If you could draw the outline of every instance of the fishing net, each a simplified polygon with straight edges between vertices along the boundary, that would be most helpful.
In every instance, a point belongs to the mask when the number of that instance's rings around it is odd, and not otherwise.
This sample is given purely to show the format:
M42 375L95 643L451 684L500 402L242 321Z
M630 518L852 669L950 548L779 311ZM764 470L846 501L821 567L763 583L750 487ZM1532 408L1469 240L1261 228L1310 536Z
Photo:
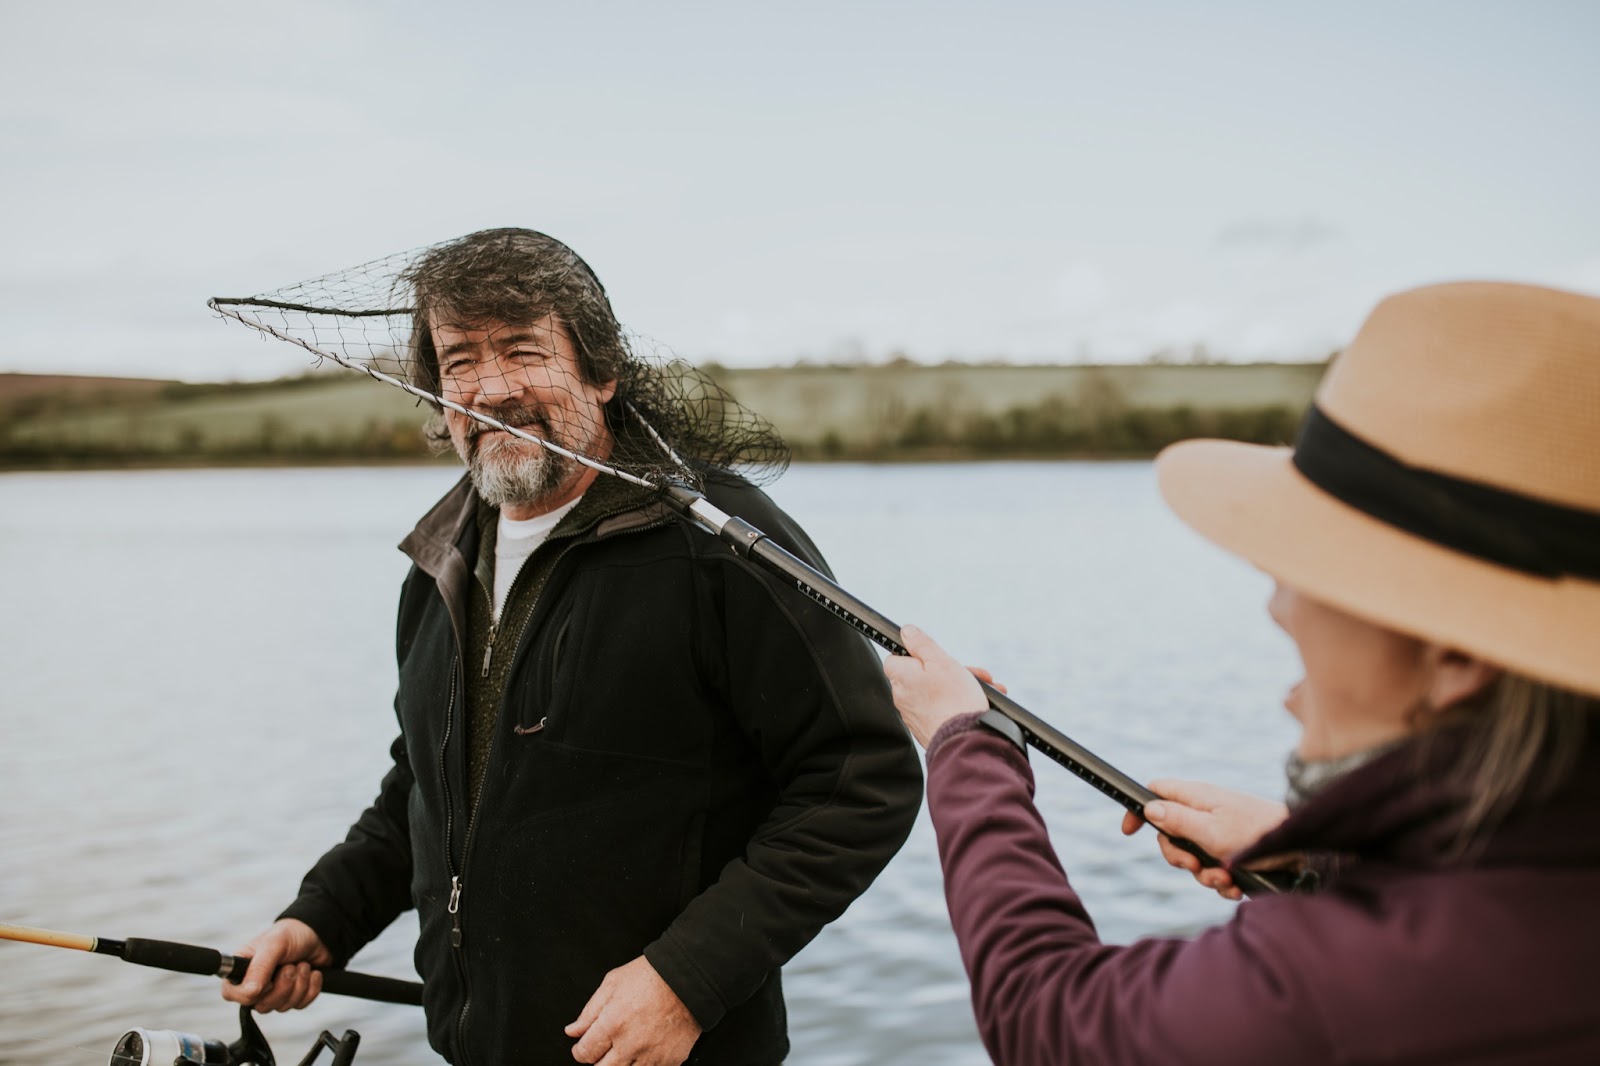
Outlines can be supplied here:
M559 241L529 230L487 230L254 297L212 299L214 310L408 392L441 412L428 431L463 455L481 495L491 503L537 499L527 486L570 475L571 467L540 468L540 456L568 461L656 489L685 519L720 539L736 553L781 578L890 653L903 654L899 626L743 519L722 512L696 491L719 469L732 469L761 482L777 477L787 465L788 452L769 423L746 409L697 369L629 336L619 327L602 284L584 261ZM1136 814L1156 795L987 684L989 706L1018 725L1023 739ZM1249 871L1234 871L1235 881L1251 892L1276 888Z
M672 482L699 485L709 471L728 468L760 484L774 479L785 470L790 453L768 421L739 404L709 376L659 346L624 331L596 274L571 248L543 234L524 229L495 229L387 257L260 295L209 301L215 311L410 393L437 411L424 430L435 447L460 452L485 497L496 503L561 479L574 462L656 487Z

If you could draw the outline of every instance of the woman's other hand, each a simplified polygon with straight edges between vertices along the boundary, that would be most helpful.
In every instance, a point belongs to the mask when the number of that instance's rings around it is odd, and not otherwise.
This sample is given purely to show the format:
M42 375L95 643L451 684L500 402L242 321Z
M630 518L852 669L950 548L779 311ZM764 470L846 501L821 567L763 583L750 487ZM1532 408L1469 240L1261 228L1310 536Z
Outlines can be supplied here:
M1162 798L1146 805L1143 820L1129 812L1123 816L1122 831L1130 836L1147 821L1160 831L1157 842L1167 863L1191 873L1200 884L1233 901L1243 896L1226 869L1219 867L1203 868L1196 857L1172 844L1173 837L1188 840L1225 863L1287 818L1287 809L1282 803L1200 782L1177 780L1157 780L1149 786Z
M989 706L975 674L993 684L986 671L969 670L950 656L931 637L909 624L901 629L900 639L909 654L905 656L891 656L883 663L896 707L916 740L925 748L938 729L951 718L964 713L981 712Z

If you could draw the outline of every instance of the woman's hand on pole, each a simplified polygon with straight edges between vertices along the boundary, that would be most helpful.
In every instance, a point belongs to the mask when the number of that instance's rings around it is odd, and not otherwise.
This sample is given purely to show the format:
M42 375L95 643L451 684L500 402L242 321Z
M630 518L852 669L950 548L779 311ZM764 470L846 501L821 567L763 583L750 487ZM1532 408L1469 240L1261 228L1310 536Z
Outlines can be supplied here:
M295 919L284 917L251 940L236 953L251 960L244 979L238 986L224 980L222 987L223 999L250 1006L260 1013L301 1009L315 1000L322 990L322 975L313 967L326 967L332 963L332 954L311 927Z
M984 711L988 705L977 678L993 683L986 671L966 668L950 656L930 636L910 625L901 628L900 641L909 654L905 656L889 656L884 665L896 707L916 740L925 748L933 736L946 721L961 714Z
M1233 901L1243 896L1226 869L1219 867L1203 868L1196 857L1172 844L1173 837L1189 840L1225 863L1283 821L1288 809L1281 803L1206 783L1180 780L1160 780L1151 782L1150 788L1163 798L1146 804L1144 820L1129 812L1123 816L1122 831L1130 836L1147 821L1160 831L1157 843L1166 862L1191 874L1202 885Z

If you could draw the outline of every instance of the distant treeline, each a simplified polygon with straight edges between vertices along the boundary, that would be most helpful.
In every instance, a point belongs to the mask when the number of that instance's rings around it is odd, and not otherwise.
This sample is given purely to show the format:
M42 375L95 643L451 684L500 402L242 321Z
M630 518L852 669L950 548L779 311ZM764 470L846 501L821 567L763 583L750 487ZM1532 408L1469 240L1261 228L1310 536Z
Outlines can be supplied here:
M1146 457L1181 439L1211 437L1271 445L1291 443L1304 410L1283 405L1206 410L1185 406L1164 409L1136 408L1098 412L1092 418L1073 405L1054 397L1034 406L1016 406L998 415L971 414L953 422L949 417L923 408L912 413L902 430L892 438L850 442L831 430L815 441L790 441L798 460L899 461L1051 457Z
M154 440L136 432L125 436L55 436L45 433L18 440L9 436L0 424L0 468L27 469L54 469L157 466L314 465L359 462L422 462L440 458L428 447L416 423L369 420L355 432L338 434L294 433L283 419L266 414L239 435L226 440L209 440L196 427L183 427L172 440Z
M1017 457L1140 457L1183 438L1208 435L1258 443L1290 442L1321 368L1302 364L1218 365L1203 366L909 366L741 369L712 368L716 380L746 406L771 420L801 460L909 461ZM320 373L268 382L190 384L142 380L0 375L0 468L43 468L144 465L299 464L426 461L435 458L419 430L432 412L405 394L354 375Z
M881 461L1018 457L1146 457L1177 440L1198 436L1222 437L1257 443L1290 442L1323 368L1317 364L1048 366L954 365L937 366L797 367L778 370L718 370L717 381L745 405L770 419L801 459Z

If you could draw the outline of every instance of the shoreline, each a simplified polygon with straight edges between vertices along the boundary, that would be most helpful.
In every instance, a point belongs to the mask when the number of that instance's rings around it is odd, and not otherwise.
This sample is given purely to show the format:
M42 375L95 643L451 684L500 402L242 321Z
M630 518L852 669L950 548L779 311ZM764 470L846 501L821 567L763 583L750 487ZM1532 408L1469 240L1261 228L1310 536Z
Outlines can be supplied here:
M435 459L416 457L373 458L331 457L306 459L279 457L245 458L134 458L99 461L44 461L37 463L18 463L0 459L0 475L25 473L126 472L174 470L394 468L406 467L445 467L459 465L454 457ZM792 458L790 466L911 466L1031 463L1132 463L1152 461L1158 452L1118 453L1078 453L1028 453L981 455L959 454L942 455L803 457Z

